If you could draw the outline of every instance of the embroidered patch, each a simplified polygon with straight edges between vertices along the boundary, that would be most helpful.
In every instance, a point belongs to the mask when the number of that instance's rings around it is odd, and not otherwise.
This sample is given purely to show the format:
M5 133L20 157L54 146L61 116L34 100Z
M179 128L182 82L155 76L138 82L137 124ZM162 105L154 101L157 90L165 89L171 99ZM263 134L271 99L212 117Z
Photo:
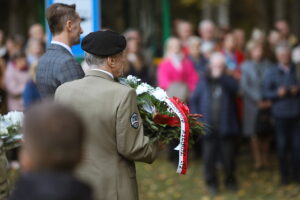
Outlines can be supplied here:
M139 127L139 118L137 113L133 113L131 116L130 121L132 127L136 129Z

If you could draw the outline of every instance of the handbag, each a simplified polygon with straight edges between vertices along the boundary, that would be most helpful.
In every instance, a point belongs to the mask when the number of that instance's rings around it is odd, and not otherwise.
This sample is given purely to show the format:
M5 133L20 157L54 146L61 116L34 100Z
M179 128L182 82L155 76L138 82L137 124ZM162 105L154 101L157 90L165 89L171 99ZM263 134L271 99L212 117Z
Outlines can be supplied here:
M262 109L258 111L256 119L255 128L257 136L261 136L268 135L274 133L275 129L274 127L274 123L273 119L271 115L271 109Z

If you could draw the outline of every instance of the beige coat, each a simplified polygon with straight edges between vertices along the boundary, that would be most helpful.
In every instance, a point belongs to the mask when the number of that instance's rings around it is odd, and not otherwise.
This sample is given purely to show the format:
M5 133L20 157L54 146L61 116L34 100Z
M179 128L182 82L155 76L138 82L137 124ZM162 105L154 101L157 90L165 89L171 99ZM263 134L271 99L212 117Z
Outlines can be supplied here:
M116 82L108 75L100 71L90 70L83 79L78 80L64 84L58 88L55 94L55 99L60 102L68 104L77 110L85 121L88 137L86 141L85 157L83 162L78 171L79 176L93 187L95 195L95 200L137 200L138 196L135 165L134 161L139 161L148 163L152 163L156 157L157 145L149 142L149 138L144 135L142 121L137 107L136 94L133 89L120 84Z

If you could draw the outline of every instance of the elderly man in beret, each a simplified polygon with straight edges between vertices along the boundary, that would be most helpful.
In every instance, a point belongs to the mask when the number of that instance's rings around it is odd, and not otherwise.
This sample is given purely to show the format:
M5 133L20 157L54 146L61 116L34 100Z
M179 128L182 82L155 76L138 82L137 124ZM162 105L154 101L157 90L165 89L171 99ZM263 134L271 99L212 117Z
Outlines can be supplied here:
M63 84L56 90L55 99L60 102L65 103L71 106L81 115L85 122L87 129L87 139L85 149L85 153L82 166L78 170L78 175L92 186L94 190L96 200L138 200L138 195L135 166L134 160L148 163L152 163L156 157L157 145L150 142L148 137L144 136L143 124L137 107L136 94L134 90L113 80L123 75L124 63L124 50L126 47L126 41L124 37L112 31L107 30L89 33L82 41L82 48L86 53L85 58L88 65L92 68L83 79Z

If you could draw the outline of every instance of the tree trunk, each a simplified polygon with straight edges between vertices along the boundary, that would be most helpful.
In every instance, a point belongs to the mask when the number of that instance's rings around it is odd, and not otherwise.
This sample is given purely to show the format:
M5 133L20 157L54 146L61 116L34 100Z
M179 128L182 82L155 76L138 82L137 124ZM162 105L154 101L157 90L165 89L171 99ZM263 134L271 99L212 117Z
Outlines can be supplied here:
M225 1L221 3L218 7L218 20L217 18L218 24L219 26L228 28L230 24L229 19L229 0L223 0Z
M107 0L103 0L101 1L102 21L102 28L109 28L119 32L123 31L125 27L125 18L124 10L128 9L129 0L113 0L115 1Z
M298 38L299 38L300 34L300 25L299 21L300 17L300 0L293 0L291 6L291 11L292 9L291 16L291 25L293 33L295 33Z
M141 1L135 0L130 0L129 6L130 12L130 27L133 28L138 28L139 26L140 14L139 16L140 12L139 12L141 9L140 4L139 2Z
M278 20L282 19L286 19L287 17L287 1L285 0L274 0L274 11L275 21Z
M202 14L202 19L212 19L212 5L209 0L203 0L202 3L202 11L203 9Z
M10 0L10 7L9 24L8 22L9 27L8 29L10 34L13 34L20 33L20 27L18 15L18 7L19 3L18 0Z
M256 19L259 28L263 30L269 31L272 27L271 21L271 17L270 6L271 6L270 1L266 0L256 0L257 9L259 14L258 13L257 21Z
M144 51L145 56L145 60L146 58L149 63L151 61L153 52L152 53L151 49L153 46L152 41L154 41L155 33L155 18L155 12L153 12L155 9L156 1L141 1L140 10L138 20L139 18L139 29L141 30L145 53Z

